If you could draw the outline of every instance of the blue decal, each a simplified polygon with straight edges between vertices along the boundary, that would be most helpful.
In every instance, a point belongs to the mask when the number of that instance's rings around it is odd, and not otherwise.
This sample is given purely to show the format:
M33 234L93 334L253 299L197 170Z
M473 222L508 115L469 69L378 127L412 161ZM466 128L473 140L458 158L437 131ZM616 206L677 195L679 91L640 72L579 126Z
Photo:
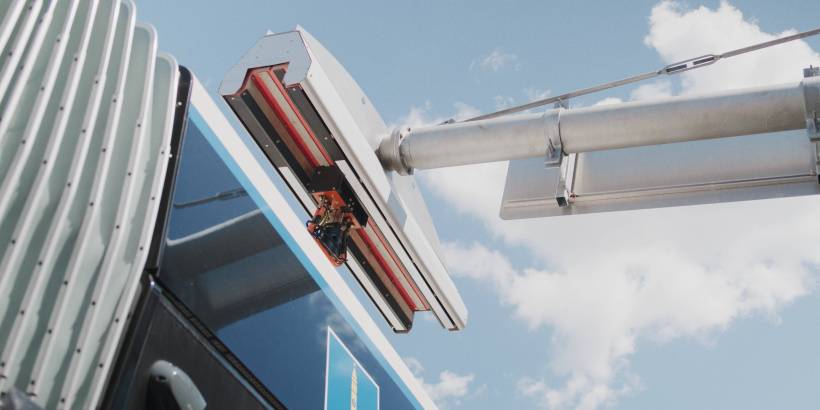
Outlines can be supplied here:
M325 410L379 410L379 387L328 326L328 339L325 406Z

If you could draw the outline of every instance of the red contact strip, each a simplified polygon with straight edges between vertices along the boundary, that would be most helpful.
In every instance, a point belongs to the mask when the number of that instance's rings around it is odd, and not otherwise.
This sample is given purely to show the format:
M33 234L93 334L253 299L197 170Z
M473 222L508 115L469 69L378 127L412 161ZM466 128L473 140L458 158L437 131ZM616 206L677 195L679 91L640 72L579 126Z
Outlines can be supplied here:
M330 166L335 163L334 162L319 141L306 121L300 113L300 112L293 102L288 96L283 86L276 76L273 68L269 68L268 73L288 104L316 146Z
M252 75L252 80L257 87L268 104L282 123L285 129L304 155L310 164L314 169L319 167L320 165L317 159L312 154L299 134L290 123L290 122L287 116L276 101L269 89L266 86L263 79L257 74Z
M399 268L401 272L409 283L415 283L409 276L407 272L402 268L403 264L399 262L395 254L389 250L390 248L381 234L377 228L375 224L373 224L374 229L373 230L376 235L395 263ZM417 296L426 310L430 309L429 305L426 304L425 298L421 296L415 286L413 290ZM369 222L372 223L372 220Z

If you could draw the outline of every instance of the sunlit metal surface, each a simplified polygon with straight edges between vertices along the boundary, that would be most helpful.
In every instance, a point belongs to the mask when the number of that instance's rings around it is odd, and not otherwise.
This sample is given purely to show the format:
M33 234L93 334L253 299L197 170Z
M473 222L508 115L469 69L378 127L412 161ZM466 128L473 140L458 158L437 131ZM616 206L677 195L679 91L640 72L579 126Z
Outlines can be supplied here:
M338 266L346 258L353 267L352 271L395 331L403 332L411 329L414 311L432 310L444 328L455 330L465 327L467 311L448 273L435 229L413 178L384 171L374 152L387 132L386 126L359 87L333 56L305 31L300 28L296 31L263 37L248 51L223 79L220 92L313 218L307 225L329 259ZM356 209L343 210L339 198L326 204L325 199L338 197L332 192L317 192L312 185L320 169L341 173L343 181L338 190L348 192L354 208L360 207L367 213L365 218L357 217ZM334 238L323 238L325 222L333 233L340 226L348 227L346 254ZM328 215L339 220L326 221Z
M2 100L0 107L0 251L3 255L0 264L0 392L15 387L26 392L40 406L94 408L101 394L137 288L151 238L165 172L178 73L176 61L170 56L157 54L154 28L135 22L133 2L87 0L65 1L32 1L31 8L19 9L20 1L11 1L0 28L0 44L14 50L0 56Z
M541 158L510 161L500 214L503 220L689 205L819 194L820 188L815 171L814 147L807 138L804 130L634 148L577 154L573 185L569 189L569 206L560 207L556 198L556 188L561 170L557 168L545 168Z

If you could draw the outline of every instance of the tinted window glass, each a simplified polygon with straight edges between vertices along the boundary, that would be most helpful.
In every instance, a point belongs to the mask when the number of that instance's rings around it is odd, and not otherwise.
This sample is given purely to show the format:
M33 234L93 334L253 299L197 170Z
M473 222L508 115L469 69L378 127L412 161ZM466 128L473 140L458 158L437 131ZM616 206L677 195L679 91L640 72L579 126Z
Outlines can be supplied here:
M183 145L159 277L162 284L191 309L282 403L291 408L322 408L324 403L329 326L379 387L380 407L387 409L412 408L411 402L371 353L270 222L276 216L270 210L258 207L262 203L252 186L244 186L227 165L232 161L192 105Z

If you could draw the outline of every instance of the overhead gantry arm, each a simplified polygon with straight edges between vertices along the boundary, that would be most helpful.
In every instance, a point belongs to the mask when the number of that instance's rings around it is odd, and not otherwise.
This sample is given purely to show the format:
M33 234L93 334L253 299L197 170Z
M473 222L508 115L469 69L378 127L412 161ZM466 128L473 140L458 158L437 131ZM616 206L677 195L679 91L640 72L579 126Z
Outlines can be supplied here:
M415 169L426 169L546 156L547 161L557 165L562 155L569 154L774 132L808 128L810 136L818 133L817 115L820 111L820 77L810 77L799 82L655 100L571 109L558 108L535 114L526 114L476 121L415 128L398 128L380 144L377 154L385 169L411 175Z

